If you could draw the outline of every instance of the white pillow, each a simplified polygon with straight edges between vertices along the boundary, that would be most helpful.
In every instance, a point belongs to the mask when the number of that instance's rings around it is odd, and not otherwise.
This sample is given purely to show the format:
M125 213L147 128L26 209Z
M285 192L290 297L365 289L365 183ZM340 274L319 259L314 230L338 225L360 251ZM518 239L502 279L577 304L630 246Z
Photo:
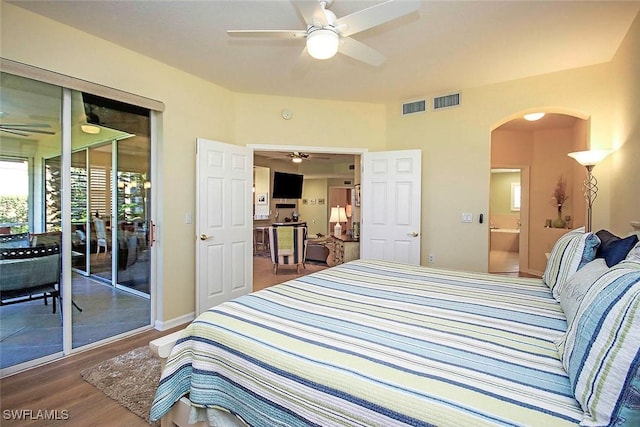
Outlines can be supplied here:
M572 275L565 283L556 286L557 294L557 298L564 312L569 325L573 320L576 312L580 303L591 286L599 278L609 269L604 258L597 258L589 263Z
M600 243L600 239L593 233L584 233L584 226L567 233L560 237L554 245L548 260L543 277L543 281L552 291L555 298L557 299L557 295L556 286L563 284L567 280L577 271L587 263L592 261L595 257L597 249Z

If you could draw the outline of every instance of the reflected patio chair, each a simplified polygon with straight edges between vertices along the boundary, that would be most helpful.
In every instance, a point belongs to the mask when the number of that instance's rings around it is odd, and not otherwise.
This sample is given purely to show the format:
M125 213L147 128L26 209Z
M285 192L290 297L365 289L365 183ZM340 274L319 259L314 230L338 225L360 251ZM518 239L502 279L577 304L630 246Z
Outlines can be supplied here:
M56 299L60 298L60 285L61 265L60 248L57 243L47 246L16 248L5 248L0 251L0 292L0 306L19 303L43 298L45 305L47 305L47 298L52 297L53 313L56 313Z
M97 246L96 250L96 254L100 254L100 248L103 247L104 249L104 253L106 254L108 250L107 245L107 241L106 230L105 225L103 220L99 218L94 218L94 222L96 233Z

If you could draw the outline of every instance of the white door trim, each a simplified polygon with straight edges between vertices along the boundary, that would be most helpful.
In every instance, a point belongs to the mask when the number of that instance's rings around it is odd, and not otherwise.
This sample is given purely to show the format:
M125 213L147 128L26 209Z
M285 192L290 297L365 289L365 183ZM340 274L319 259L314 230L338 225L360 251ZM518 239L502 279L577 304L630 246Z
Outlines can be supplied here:
M272 151L279 152L302 151L310 153L342 154L348 154L361 155L369 151L368 149L364 148L335 147L331 147L288 145L255 144L247 144L246 147L251 149L254 151Z

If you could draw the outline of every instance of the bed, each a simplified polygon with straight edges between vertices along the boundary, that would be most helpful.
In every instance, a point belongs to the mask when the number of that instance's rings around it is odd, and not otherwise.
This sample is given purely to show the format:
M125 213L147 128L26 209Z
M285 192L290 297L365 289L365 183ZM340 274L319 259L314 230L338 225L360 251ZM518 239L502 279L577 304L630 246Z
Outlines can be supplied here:
M594 260L600 240L592 233L574 232L553 249L544 279L521 278L429 268L381 261L356 260L223 303L198 316L173 342L152 344L160 353L170 351L151 411L151 418L177 424L207 420L209 425L294 426L396 426L529 425L533 426L632 425L640 421L640 379L638 375L640 323L636 314L640 299L640 260L624 259L610 267Z

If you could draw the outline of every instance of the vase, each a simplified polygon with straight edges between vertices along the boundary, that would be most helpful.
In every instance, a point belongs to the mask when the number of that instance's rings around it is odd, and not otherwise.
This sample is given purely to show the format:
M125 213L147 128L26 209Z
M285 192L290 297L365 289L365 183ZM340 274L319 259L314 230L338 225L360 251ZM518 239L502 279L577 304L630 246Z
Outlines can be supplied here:
M563 219L562 214L562 205L558 205L557 210L557 218L553 221L552 226L553 224L553 228L565 228L567 222Z

